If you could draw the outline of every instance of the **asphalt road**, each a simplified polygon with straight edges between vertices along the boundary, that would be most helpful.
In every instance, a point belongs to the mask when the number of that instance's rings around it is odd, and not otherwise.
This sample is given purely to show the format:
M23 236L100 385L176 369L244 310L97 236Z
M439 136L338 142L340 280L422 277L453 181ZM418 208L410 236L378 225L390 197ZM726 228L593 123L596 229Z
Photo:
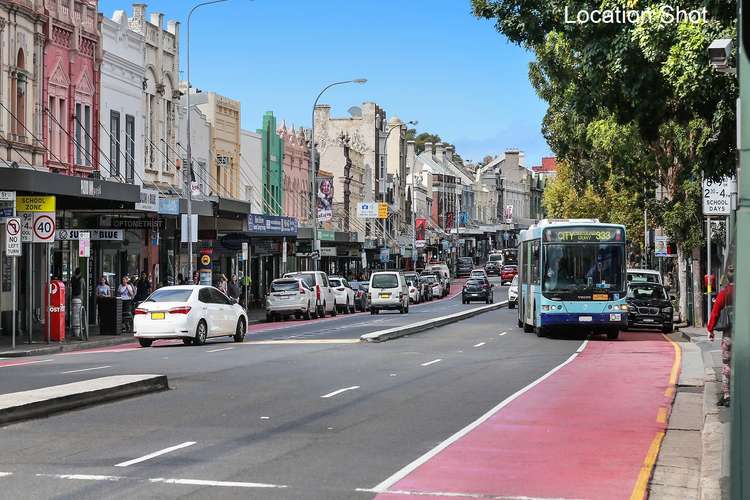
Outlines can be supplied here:
M213 343L202 347L174 345L53 356L40 363L0 368L10 375L0 379L5 386L10 379L44 381L57 378L59 383L125 373L166 373L172 390L3 427L0 439L4 452L0 458L0 496L11 498L177 498L342 499L374 498L375 494L359 490L371 488L567 358L580 346L581 340L541 339L517 329L515 311L500 309L448 326L380 344L353 343L348 337L358 336L360 330L336 337L292 339L283 344L255 343ZM466 307L456 298L430 313L444 312L446 307ZM394 318L425 319L415 312Z

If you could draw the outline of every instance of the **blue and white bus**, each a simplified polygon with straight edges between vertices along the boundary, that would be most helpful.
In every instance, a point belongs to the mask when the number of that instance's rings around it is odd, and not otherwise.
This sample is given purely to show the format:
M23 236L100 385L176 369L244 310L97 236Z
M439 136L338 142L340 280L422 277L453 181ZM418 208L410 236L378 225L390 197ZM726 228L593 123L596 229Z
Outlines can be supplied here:
M518 324L527 332L535 332L541 338L552 331L570 327L607 334L609 339L617 339L620 330L627 326L626 234L624 226L601 223L596 219L549 220L545 219L521 232L518 249L519 267L518 289L519 293L518 312Z

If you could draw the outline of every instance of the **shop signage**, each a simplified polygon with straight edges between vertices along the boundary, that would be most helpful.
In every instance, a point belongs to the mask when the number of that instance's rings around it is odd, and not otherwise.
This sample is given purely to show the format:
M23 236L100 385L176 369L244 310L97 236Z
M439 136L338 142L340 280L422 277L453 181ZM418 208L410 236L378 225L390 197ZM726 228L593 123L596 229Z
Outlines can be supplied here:
M159 192L156 190L141 187L140 194L140 202L135 204L135 209L140 211L157 212L159 209Z
M101 216L99 219L99 223L101 227L109 227L117 229L160 229L164 227L164 219L158 218L131 218L107 216Z
M21 219L17 217L12 217L7 220L5 228L6 229L5 242L5 252L7 257L18 257L22 255L21 230Z
M316 177L317 195L317 220L320 222L324 222L332 220L333 212L333 200L334 196L333 183L333 177L328 176L324 177Z
M248 214L247 219L247 230L252 233L271 236L297 236L298 230L298 222L296 218L282 216L259 214Z
M90 257L90 245L91 237L90 239L91 233L88 231L79 231L79 257L86 257L86 258Z
M714 216L729 215L731 211L731 197L733 190L734 179L725 177L718 182L708 179L704 179L702 184L703 212L704 216Z
M121 229L85 229L81 230L77 229L59 229L55 231L55 239L59 241L77 240L81 240L80 233L83 232L89 232L89 240L104 241L120 241L124 239L124 231Z
M359 218L372 219L378 218L378 210L379 204L374 202L369 202L365 203L357 203L357 215Z
M318 230L318 239L321 241L335 241L335 231L329 230Z
M323 257L336 257L337 255L336 247L321 247L320 250L320 256Z
M158 203L158 213L168 215L179 215L179 198L159 198Z

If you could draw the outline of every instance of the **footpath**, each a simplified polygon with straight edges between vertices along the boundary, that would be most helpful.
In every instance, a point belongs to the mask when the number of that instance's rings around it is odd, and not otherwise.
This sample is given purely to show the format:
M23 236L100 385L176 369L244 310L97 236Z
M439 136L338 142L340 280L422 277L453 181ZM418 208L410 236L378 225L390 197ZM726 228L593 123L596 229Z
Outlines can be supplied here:
M653 500L719 500L728 498L729 464L730 409L716 406L721 393L721 372L720 333L714 342L709 341L705 329L685 327L673 336L681 348L681 370L676 389L674 404L667 425L667 429L649 485L649 498Z
M588 341L566 361L536 381L500 403L483 416L369 491L377 493L377 500L404 500L416 498L500 499L513 498L645 499L654 463L666 429L666 422L674 397L679 369L680 351L678 345L658 333L624 331L616 342L598 338Z

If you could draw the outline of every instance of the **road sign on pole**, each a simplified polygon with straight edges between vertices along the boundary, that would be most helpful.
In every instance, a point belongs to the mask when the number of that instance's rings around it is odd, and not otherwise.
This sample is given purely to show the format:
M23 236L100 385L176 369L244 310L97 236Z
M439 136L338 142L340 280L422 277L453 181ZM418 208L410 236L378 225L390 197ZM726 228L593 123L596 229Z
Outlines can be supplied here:
M7 257L18 257L22 255L21 228L21 219L17 217L12 217L7 220L6 225L5 252Z
M79 257L86 257L86 258L90 257L90 242L91 240L89 231L79 231Z
M33 237L33 242L38 242L47 243L54 242L55 238L56 221L55 220L55 212L34 212L32 229Z
M718 182L707 179L703 179L702 187L703 213L706 216L729 215L731 211L732 185L733 182L731 178L725 177Z

